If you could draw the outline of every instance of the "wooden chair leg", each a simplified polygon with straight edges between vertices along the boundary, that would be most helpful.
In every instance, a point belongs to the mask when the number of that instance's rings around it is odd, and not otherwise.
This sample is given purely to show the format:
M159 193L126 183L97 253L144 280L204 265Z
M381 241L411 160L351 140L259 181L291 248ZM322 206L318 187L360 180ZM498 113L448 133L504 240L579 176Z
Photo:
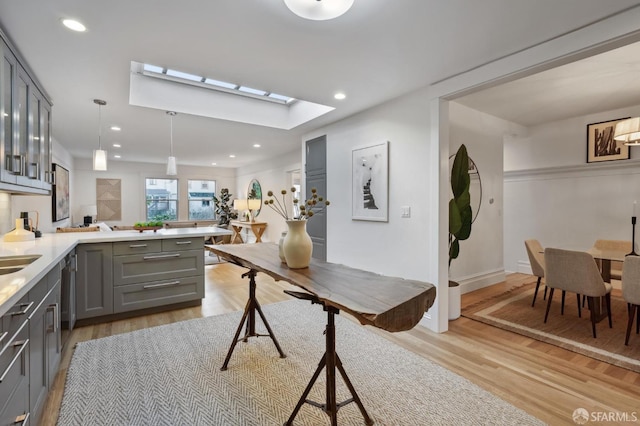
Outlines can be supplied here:
M592 333L594 338L596 338L596 321L594 309L594 305L596 302L593 297L587 297L587 301L590 312L590 316L592 327Z
M561 303L561 315L564 315L564 311L565 301L566 291L564 290L562 290Z
M579 318L581 318L581 301L580 294L576 294L577 299L577 303L578 311Z
M548 318L548 315L550 308L554 292L554 288L551 288L549 293L549 297L547 302L547 306L544 321L544 323L546 323Z
M612 328L612 322L611 303L611 294L609 293L608 292L605 296L605 298L607 313L609 325L610 328Z
M625 345L628 346L630 335L631 330L636 312L637 305L632 305L630 309L627 327L625 341Z
M541 277L538 277L536 287L534 292L532 304L531 306L534 307L537 295L541 281Z

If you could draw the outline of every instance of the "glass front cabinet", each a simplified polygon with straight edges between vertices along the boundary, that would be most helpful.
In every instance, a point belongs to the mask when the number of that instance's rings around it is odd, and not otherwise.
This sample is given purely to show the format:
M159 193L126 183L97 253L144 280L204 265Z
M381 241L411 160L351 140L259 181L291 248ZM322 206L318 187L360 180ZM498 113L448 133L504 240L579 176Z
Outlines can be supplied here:
M0 70L0 159L0 189L16 192L50 194L53 175L51 171L51 104L6 42L2 40L0 47L2 54L2 66Z

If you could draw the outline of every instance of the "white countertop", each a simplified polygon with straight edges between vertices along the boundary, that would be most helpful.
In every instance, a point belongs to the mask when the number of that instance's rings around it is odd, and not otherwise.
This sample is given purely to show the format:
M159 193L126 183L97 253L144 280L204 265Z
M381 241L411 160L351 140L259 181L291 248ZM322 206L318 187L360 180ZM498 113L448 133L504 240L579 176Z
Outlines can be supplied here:
M4 242L0 237L0 257L30 255L41 255L38 259L18 272L0 275L0 316L3 315L72 250L79 244L126 241L132 241L148 239L178 238L185 237L205 237L223 235L229 235L233 233L226 229L211 226L209 227L160 229L155 232L151 231L130 231L59 233L44 234L33 241L21 242Z

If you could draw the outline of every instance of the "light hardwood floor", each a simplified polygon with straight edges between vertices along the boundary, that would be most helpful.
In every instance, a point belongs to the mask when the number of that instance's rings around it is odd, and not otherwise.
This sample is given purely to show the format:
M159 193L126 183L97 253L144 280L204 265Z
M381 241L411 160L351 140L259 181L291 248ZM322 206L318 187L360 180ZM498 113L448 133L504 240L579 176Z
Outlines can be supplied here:
M571 417L575 409L584 408L591 412L611 413L616 412L640 418L640 374L617 367L512 333L461 317L451 322L449 333L436 334L419 326L408 332L389 333L372 328L368 328L396 343L457 373L503 399L551 425L575 425ZM206 282L206 295L201 306L79 328L72 333L64 352L60 370L48 399L42 425L54 425L62 398L66 373L75 343L163 324L243 309L247 298L247 281L239 277L245 270L229 263L205 266ZM257 297L262 305L292 299L281 290L293 288L287 284L274 281L263 274L257 274ZM463 295L462 308L510 288L536 279L530 275L513 274L503 283Z

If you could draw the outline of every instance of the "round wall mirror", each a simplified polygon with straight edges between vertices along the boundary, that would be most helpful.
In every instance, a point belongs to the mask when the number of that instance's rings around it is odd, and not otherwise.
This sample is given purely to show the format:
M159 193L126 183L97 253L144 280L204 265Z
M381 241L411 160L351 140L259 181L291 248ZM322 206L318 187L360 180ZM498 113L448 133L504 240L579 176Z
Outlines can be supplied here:
M262 192L260 183L257 179L253 179L250 183L247 192L247 200L260 200L259 207L253 211L253 217L257 217L260 212L262 204Z

